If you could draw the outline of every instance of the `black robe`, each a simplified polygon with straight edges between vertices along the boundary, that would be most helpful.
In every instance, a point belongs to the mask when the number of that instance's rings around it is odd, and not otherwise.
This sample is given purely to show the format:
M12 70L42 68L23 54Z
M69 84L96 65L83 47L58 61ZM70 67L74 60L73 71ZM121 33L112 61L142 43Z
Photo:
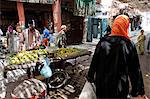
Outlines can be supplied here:
M136 48L133 42L132 42L128 39L124 37L118 36L107 36L109 37L102 38L97 45L95 51L90 67L87 78L90 82L95 81L96 87L96 94L98 99L105 98L112 98L116 99L117 98L126 99L128 94L129 94L129 79L128 79L129 77L131 82L132 88L132 90L130 94L134 97L138 95L142 95L145 94L143 80L141 71L138 57L137 53ZM94 76L96 73L96 80L94 80Z

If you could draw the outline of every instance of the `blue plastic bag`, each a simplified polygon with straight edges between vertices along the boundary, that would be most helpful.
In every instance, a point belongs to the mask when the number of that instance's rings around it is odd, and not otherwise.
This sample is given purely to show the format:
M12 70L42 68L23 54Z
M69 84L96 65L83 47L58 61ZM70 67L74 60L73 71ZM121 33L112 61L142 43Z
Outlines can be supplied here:
M40 74L46 78L48 78L52 76L52 71L50 67L49 68L50 62L49 63L48 59L47 57L44 61L44 65L40 72Z

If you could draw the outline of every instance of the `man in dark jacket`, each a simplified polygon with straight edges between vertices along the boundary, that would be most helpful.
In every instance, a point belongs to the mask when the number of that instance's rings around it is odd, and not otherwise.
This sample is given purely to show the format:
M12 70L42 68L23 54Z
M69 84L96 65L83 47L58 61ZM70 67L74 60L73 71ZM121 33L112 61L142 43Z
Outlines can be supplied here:
M147 97L143 94L145 94L143 80L141 71L138 57L135 45L131 42L128 36L129 19L127 16L123 15L119 15L115 20L113 26L112 25L112 30L110 35L101 39L97 45L96 48L87 77L88 81L93 82L95 82L96 86L96 94L98 99L107 99L112 98L116 99L117 98L126 99L128 94L129 94L129 86L128 75L131 81L132 89L130 94L134 97ZM94 79L94 78L96 74L96 79Z

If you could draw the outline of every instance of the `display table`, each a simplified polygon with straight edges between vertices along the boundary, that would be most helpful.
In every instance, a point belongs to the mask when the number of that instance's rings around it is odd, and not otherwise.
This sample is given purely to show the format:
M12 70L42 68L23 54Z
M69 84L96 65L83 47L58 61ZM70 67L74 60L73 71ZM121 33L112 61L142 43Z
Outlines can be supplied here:
M91 53L91 52L86 49L78 49L78 51L67 54L66 52L66 56L65 53L63 53L65 55L60 56L61 55L55 55L53 56L51 52L51 54L47 54L47 56L50 60L50 61L53 65L59 64L57 65L62 66L65 67L63 66L65 62L65 61L71 59L75 59L76 61L76 58L81 57L87 55L89 55L90 57ZM15 65L9 65L4 67L4 77L7 78L7 72L12 70L19 69L27 69L27 74L30 76L31 75L30 70L32 67L36 67L37 65L37 63L33 62L29 62L27 63ZM55 52L59 50L58 48L57 50L53 50L54 55L55 53ZM66 48L67 50L72 48ZM52 63L57 63L55 64Z
M83 56L87 55L91 55L91 52L86 49L80 49L80 51L78 52L72 53L68 55L66 55L62 57L59 56L60 59L64 60L73 59ZM58 58L58 57L57 56L57 58Z

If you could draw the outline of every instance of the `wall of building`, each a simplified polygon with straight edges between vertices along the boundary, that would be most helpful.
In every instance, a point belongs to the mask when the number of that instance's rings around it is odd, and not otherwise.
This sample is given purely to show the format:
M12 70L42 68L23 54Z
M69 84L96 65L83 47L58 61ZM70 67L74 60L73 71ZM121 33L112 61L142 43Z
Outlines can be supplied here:
M141 24L144 30L146 31L150 31L150 12L144 12L142 15L142 24Z
M67 30L69 31L66 32L67 38L67 44L77 44L82 42L83 34L83 23L84 17L79 16L75 16L73 13L74 9L73 11L74 5L74 0L70 1L72 0L62 0L61 10L62 14L61 13L62 17L62 24L66 25L67 26Z
M25 16L26 22L26 27L28 27L28 23L30 20L34 20L35 22L35 27L42 32L43 27L45 26L49 27L47 26L50 26L50 23L53 22L52 9L52 5L48 4L42 4L28 3L24 3Z
M35 22L35 26L38 30L42 32L43 27L46 26L50 26L50 23L53 22L52 13L53 15L52 10L52 6L51 4L47 4L33 3L28 3L24 2L23 4L25 19L25 25L26 29L28 27L28 23L30 20L34 20ZM1 7L0 5L1 13L1 25L2 29L4 32L5 33L9 24L13 23L15 26L19 21L19 17L17 7L17 2L13 1L1 1Z

